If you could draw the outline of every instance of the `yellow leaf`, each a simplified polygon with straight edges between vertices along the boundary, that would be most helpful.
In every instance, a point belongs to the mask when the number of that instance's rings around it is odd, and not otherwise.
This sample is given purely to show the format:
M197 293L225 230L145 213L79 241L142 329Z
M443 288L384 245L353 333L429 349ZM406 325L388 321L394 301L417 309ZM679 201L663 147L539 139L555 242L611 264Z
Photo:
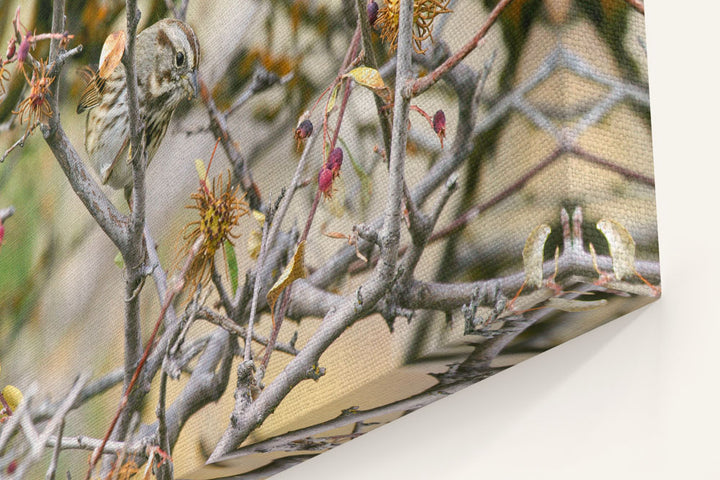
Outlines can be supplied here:
M357 83L373 90L383 90L387 89L382 78L377 70L369 67L358 67L343 75L343 78L352 78Z
M15 411L22 401L23 397L21 391L17 388L11 385L7 385L2 391L2 394L9 406L10 406L11 410Z
M257 210L253 210L252 213L253 216L258 223L260 227L262 227L265 221L265 215L261 212Z
M553 297L548 300L547 306L556 309L567 312L578 312L592 310L607 305L607 300L603 299L592 301L585 301Z
M262 236L261 232L257 230L254 230L250 232L247 242L247 247L248 253L253 260L257 259L259 255L261 247Z
M117 31L110 34L106 39L102 48L99 64L99 73L100 78L107 79L119 64L123 55L126 43L126 35L125 31Z
M329 98L328 103L326 107L326 114L330 113L334 107L336 103L336 101L340 87L341 83L338 83L333 89Z
M613 269L616 279L620 280L635 274L635 243L629 232L619 223L613 220L607 219L601 219L597 224L597 228L603 233L608 242L613 265Z
M547 224L541 224L534 229L527 238L523 251L523 259L526 283L528 287L538 287L542 285L543 271L543 253L545 243L552 229Z
M204 161L201 159L196 159L195 162L195 167L198 174L199 179L201 180L205 180L207 176L207 170L205 166Z
M282 291L293 283L297 279L306 277L306 273L304 265L304 261L305 239L298 245L291 261L285 268L283 272L271 289L267 292L267 300L272 312L274 312L274 306Z

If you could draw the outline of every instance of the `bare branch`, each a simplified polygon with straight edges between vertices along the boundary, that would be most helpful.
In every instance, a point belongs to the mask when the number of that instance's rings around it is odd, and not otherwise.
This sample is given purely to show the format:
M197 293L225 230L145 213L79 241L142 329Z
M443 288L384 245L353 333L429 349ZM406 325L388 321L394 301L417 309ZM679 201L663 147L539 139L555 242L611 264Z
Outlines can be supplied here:
M481 28L475 36L457 52L429 74L415 81L411 88L411 94L413 97L421 94L437 82L445 73L453 68L478 46L479 42L487 33L504 9L513 0L501 0L490 13Z
M46 480L54 480L58 464L59 456L61 449L61 443L57 442L53 449L53 454L46 475ZM64 418L59 425L58 430L57 437L62 438L65 423Z
M411 74L413 0L402 0L400 7L395 113L392 152L390 160L390 176L388 198L382 234L382 259L371 278L355 294L345 298L341 305L326 315L321 325L298 355L291 360L285 368L259 395L251 404L237 397L231 420L231 425L227 428L208 461L212 463L238 446L277 406L293 387L306 378L311 378L321 354L355 321L363 316L385 293L395 275L400 233L404 164L406 150L407 120L409 109L409 98L403 95L404 86Z

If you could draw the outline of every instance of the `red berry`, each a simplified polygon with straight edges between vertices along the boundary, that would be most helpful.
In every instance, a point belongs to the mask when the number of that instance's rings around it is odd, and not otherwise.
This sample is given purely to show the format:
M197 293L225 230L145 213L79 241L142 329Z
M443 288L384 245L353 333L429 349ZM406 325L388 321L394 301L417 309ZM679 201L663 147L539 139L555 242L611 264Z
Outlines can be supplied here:
M327 167L323 167L320 171L318 177L318 187L321 192L327 197L331 197L332 193L332 185L334 176L332 170L328 169Z
M446 120L443 110L438 110L433 117L433 128L440 140L441 144L441 149L443 146L445 136Z
M343 159L343 150L339 147L335 147L330 153L326 162L326 168L332 171L333 175L336 176L339 174L342 165Z
M8 465L7 469L7 473L12 474L16 471L17 467L17 460L12 460Z
M435 114L433 118L433 126L434 130L438 135L442 133L444 135L446 124L446 119L443 110L438 110Z
M379 8L377 3L374 0L367 4L367 13L369 21L370 27L374 26L375 21L376 21Z

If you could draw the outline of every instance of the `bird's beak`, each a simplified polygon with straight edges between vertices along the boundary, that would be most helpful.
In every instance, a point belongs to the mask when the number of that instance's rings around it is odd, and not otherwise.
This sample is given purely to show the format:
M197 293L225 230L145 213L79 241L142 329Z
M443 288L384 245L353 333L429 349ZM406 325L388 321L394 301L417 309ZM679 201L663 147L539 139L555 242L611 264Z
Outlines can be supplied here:
M188 94L190 98L196 98L199 92L198 79L198 75L197 70L194 70L186 77Z

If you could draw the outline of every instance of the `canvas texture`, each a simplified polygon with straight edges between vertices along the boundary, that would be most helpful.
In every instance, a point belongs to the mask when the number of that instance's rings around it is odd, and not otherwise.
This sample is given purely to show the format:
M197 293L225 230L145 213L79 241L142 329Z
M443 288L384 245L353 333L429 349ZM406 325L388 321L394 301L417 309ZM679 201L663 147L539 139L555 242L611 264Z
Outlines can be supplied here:
M126 3L112 0L66 2L66 25L53 29L54 2L22 0L19 6L1 3L0 38L7 46L0 74L0 206L0 478L44 478L48 469L77 478L266 478L497 373L661 297L643 3L636 0L444 0L367 2L363 0L141 1L137 41L112 33L127 30ZM114 130L99 151L117 161L95 169L87 130L108 100L114 72L125 71L131 50L136 54L139 130ZM148 140L170 94L156 94L162 82L177 82L179 95L164 137L155 152ZM88 474L88 459L107 436L106 452ZM147 168L133 155L142 149L153 158ZM124 86L120 98L134 108ZM122 189L121 168L130 180Z

